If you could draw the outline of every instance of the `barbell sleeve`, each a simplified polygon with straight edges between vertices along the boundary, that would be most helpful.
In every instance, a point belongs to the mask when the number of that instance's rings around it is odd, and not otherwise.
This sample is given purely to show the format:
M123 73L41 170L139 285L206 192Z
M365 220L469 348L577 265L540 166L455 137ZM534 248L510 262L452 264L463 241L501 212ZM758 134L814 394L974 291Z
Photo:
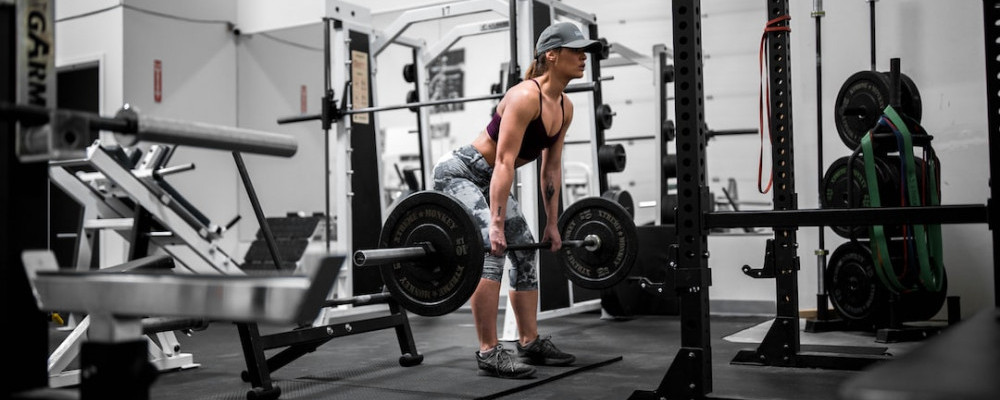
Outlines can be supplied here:
M150 141L224 150L277 156L290 157L297 152L297 141L293 136L249 129L141 115L128 106L116 113L115 120L130 121L133 129L116 132L115 137L118 142L126 146L133 145L139 141Z
M386 264L417 259L427 256L430 251L426 248L419 245L414 247L389 248L362 250L355 251L353 257L355 266L362 266Z
M377 293L373 294L361 295L343 299L329 299L325 301L324 306L327 307L336 307L342 305L362 306L363 305L379 304L388 302L391 298L391 294L387 292Z

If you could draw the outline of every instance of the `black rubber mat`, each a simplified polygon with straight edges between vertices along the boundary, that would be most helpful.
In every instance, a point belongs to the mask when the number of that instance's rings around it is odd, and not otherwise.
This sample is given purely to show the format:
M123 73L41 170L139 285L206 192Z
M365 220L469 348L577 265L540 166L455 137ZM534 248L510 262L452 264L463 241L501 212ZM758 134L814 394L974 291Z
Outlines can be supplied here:
M450 347L426 354L422 364L411 367L402 367L394 360L381 360L359 363L349 368L342 368L320 371L291 380L277 380L274 384L281 389L280 399L286 400L303 399L397 399L401 400L434 398L439 399L493 399L506 396L572 375L620 361L623 357L606 355L580 356L573 365L558 367L539 366L535 378L515 380L478 376L473 355L466 348ZM215 400L246 399L246 391L234 393L230 390L210 398Z

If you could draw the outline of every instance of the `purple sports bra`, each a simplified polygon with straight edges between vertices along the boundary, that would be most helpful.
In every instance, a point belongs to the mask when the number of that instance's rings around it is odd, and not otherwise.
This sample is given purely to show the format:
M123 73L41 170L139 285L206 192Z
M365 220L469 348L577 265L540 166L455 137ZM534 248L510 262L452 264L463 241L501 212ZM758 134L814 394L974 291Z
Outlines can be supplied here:
M526 127L519 152L517 157L526 160L536 160L540 155L542 150L546 149L558 142L565 119L565 113L563 97L560 98L560 106L562 109L563 117L557 134L550 137L545 129L541 116L542 102L542 96L538 82L533 79L532 80L539 88L539 116L531 121ZM498 141L501 116L499 113L495 113L486 129L489 136L496 142Z

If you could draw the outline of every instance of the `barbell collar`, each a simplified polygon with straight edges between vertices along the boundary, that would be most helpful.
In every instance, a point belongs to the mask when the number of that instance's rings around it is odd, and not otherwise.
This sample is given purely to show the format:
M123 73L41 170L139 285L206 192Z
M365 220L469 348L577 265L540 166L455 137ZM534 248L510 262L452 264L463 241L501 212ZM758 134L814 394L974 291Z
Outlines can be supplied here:
M583 241L582 247L589 251L594 252L601 248L601 241L599 236L591 234L588 234Z

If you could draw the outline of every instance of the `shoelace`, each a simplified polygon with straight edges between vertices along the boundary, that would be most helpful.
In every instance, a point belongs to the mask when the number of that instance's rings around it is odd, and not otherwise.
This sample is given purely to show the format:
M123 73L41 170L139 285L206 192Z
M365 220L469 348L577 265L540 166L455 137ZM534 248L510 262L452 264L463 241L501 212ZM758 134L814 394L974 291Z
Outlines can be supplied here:
M559 352L555 345L551 342L551 336L547 336L543 338L539 338L539 344L542 348L542 353L549 353L553 351L555 352Z
M488 361L491 358L497 358L496 367L498 371L508 367L512 373L515 370L514 365L513 358L509 351L504 350L501 344L498 344L493 351L487 358Z
M535 341L536 345L540 348L539 353L549 356L553 355L553 354L557 355L562 352L553 344L551 340L551 336L547 336L545 337L540 337Z

